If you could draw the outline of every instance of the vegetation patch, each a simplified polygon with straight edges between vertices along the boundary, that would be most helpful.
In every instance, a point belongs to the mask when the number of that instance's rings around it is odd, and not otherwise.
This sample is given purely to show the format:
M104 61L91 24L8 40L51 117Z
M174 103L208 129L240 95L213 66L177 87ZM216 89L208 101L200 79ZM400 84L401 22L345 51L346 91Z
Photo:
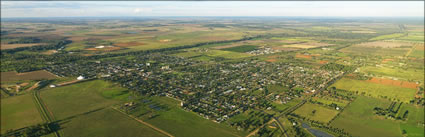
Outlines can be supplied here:
M332 85L338 89L341 89L354 92L362 95L376 97L385 98L391 100L399 100L403 102L408 102L414 98L416 90L414 89L400 87L391 85L383 86L382 84L378 84L361 80L357 80L345 78L342 78Z
M31 94L26 94L22 95L16 96L5 98L6 99L1 99L1 132L2 134L6 132L8 130L14 130L37 124L43 122L35 104L33 99L33 95Z
M308 103L307 103L302 106L294 111L295 114L310 120L317 121L323 123L327 123L335 117L339 112L336 110L324 107L320 105Z
M243 53L255 50L257 50L257 46L249 45L241 45L243 46L238 46L229 48L225 48L221 50L230 51Z
M48 72L44 70L38 70L40 71L35 71L22 73L12 72L1 72L1 81L3 82L12 81L29 80L34 80L49 79L53 79L57 78L57 76L52 74L53 73Z
M51 88L41 91L41 97L48 107L53 113L57 119L62 119L76 115L84 113L97 109L109 106L113 104L118 103L122 100L126 100L129 95L127 89L122 88L108 82L100 80L95 80L73 84L67 86Z

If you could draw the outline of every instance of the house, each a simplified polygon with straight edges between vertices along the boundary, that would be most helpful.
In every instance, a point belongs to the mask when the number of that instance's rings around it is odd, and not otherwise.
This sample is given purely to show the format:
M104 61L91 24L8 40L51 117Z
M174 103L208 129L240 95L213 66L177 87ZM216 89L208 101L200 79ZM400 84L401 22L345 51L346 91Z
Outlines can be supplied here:
M77 80L83 80L85 78L83 76L79 76L78 78L77 76Z

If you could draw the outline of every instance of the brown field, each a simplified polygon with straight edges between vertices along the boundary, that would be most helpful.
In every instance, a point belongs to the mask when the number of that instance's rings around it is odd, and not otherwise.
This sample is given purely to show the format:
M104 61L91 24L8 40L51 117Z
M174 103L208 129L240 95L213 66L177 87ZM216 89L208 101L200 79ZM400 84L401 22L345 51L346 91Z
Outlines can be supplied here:
M412 46L412 44L411 43L401 42L397 42L381 41L377 41L373 42L370 42L358 44L357 44L353 46L362 47L372 47L389 48L395 48L403 46Z
M415 48L417 50L424 50L425 45L423 44L417 44Z
M28 47L40 45L41 45L45 43L38 43L24 44L4 44L2 43L0 47L0 49L12 49L22 47Z
M278 60L274 59L269 59L265 61L272 62L276 62Z
M389 61L394 61L394 59L385 59L381 62L384 63L385 63Z
M319 47L330 46L331 44L326 43L310 42L306 42L304 43L293 44L287 45L282 45L282 47L297 48L299 48L306 49Z
M40 71L35 71L22 73L12 72L1 72L1 80L2 82L7 81L11 81L28 80L32 80L49 79L53 79L58 77L56 76L51 73L44 70L38 70Z
M313 57L310 55L296 54L297 55L294 57L299 58L311 59Z
M124 43L121 43L113 44L120 47L129 47L136 46L145 45L145 43L135 42L128 42Z
M328 63L328 61L322 60L318 62L320 63L318 64L324 64Z
M384 85L391 85L401 87L415 89L419 86L418 84L411 82L395 80L379 78L375 78L375 77L369 80L366 81L370 82Z

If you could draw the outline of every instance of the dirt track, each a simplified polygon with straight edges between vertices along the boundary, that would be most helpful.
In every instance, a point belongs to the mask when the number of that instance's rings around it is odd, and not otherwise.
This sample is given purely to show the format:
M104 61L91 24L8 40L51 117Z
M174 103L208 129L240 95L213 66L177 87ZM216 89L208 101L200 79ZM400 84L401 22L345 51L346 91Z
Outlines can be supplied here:
M152 125L137 118L131 115L124 113L126 112L121 111L118 109L114 107L112 107L113 109L130 117L131 118L132 118L140 123L144 124L144 125L148 126L153 129L161 133L170 137L174 137L174 136L165 131L162 130Z

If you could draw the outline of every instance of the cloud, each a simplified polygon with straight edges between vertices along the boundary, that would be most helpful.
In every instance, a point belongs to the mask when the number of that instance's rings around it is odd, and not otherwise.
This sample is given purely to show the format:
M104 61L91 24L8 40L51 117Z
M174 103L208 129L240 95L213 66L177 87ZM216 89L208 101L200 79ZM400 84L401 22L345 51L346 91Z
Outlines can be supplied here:
M343 16L347 17L360 16L424 16L424 1L409 1L405 2L397 1L393 2L389 1L319 1L309 2L287 1L196 1L104 1L59 1L30 1L26 2L18 1L1 1L1 17L57 17L96 16Z

